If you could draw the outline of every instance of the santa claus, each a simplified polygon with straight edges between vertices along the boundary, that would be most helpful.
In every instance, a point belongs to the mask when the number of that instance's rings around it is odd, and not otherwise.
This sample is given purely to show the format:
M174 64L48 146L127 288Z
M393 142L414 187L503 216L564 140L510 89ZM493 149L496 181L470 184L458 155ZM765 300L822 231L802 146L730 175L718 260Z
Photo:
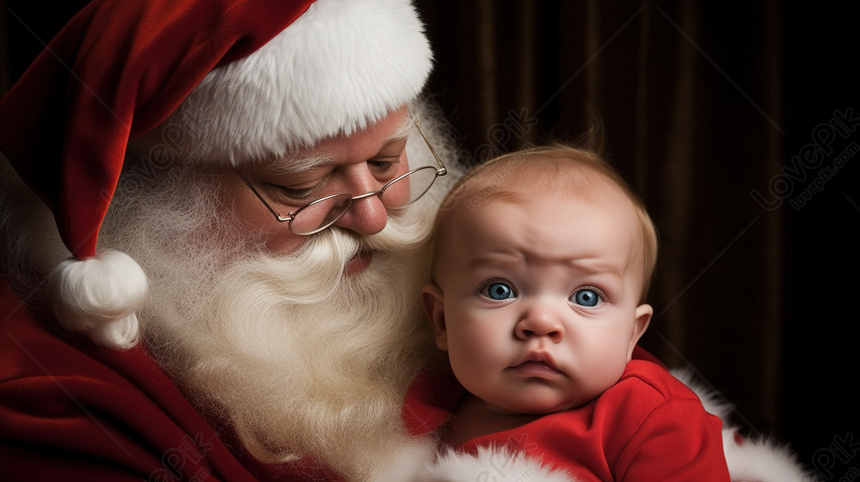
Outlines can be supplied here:
M426 243L435 209L458 169L454 148L430 107L417 100L432 67L431 52L414 7L407 0L226 0L152 1L93 0L55 38L0 103L0 147L5 157L0 184L0 324L0 468L12 480L119 480L363 480L405 476L421 464L403 463L404 453L425 459L433 444L405 426L400 414L406 389L417 373L440 365L416 296L427 271Z

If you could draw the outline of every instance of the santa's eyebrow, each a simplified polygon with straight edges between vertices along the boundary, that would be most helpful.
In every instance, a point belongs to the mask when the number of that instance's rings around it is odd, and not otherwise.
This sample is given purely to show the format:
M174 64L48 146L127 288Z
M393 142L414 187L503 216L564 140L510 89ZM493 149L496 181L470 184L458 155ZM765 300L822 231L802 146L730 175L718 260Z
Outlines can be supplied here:
M407 117L398 129L396 130L386 139L384 144L390 144L408 139L409 136L414 132L415 128L415 123L411 117Z
M310 156L299 156L282 160L281 162L274 162L266 170L270 173L275 175L282 174L292 174L311 170L333 163L335 159L334 155L324 154Z
M279 162L273 162L266 170L270 173L275 175L282 174L291 174L315 169L332 163L336 160L334 156L327 154L321 154L312 156L298 156L285 159ZM388 145L407 140L415 128L415 123L412 119L407 117L404 121L391 135L387 137L383 144Z

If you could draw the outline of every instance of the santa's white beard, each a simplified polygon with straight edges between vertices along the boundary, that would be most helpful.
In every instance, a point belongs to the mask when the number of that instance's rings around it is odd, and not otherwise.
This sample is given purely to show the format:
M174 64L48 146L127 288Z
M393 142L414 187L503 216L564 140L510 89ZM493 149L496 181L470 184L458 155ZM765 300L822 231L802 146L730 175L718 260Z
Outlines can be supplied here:
M298 251L281 257L256 251L249 254L247 240L223 227L212 227L211 221L193 221L189 213L229 212L189 186L206 181L176 180L179 191L162 186L162 199L152 192L116 201L102 231L102 241L120 246L143 266L151 280L151 300L139 314L144 337L155 356L202 412L227 420L250 453L264 462L285 462L308 456L354 480L370 477L379 466L407 441L399 418L404 392L414 374L438 358L417 295L429 267L425 241L432 227L434 200L391 219L381 234L362 238L336 227L310 237ZM371 265L359 274L344 275L344 266L354 254L369 249L373 254Z

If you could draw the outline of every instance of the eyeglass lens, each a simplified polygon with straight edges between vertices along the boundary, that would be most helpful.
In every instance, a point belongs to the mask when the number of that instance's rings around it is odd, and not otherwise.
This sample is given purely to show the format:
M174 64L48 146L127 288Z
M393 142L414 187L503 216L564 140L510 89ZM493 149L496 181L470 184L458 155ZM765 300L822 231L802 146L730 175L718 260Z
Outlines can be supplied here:
M384 190L380 197L384 205L390 208L398 208L403 207L414 202L425 194L433 184L437 175L435 167L425 166L420 168L410 171L406 177L391 184Z
M352 201L350 194L341 194L318 200L302 208L293 214L293 218L290 224L290 229L297 234L311 234L335 222L349 207Z
M297 234L311 234L332 224L344 214L351 204L352 198L349 194L341 194L321 199L302 208L294 213L290 229ZM405 176L387 185L380 195L380 199L387 208L401 208L414 202L426 193L435 181L436 175L436 169L428 165L410 172Z

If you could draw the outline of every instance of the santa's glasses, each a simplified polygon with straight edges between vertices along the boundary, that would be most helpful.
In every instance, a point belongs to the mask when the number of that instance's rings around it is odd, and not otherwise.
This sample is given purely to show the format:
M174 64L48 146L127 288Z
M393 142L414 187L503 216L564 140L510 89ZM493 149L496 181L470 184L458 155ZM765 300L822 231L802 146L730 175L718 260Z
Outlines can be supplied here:
M432 186L437 177L446 175L447 171L444 165L418 125L414 124L439 166L424 166L413 169L386 182L380 189L356 196L349 193L340 193L323 196L302 206L285 216L275 207L282 207L288 211L290 207L267 201L253 185L236 169L238 175L275 218L279 222L287 222L292 233L299 235L311 235L326 229L336 223L349 209L353 201L375 196L379 197L384 206L389 209L401 208L413 203L423 196Z

